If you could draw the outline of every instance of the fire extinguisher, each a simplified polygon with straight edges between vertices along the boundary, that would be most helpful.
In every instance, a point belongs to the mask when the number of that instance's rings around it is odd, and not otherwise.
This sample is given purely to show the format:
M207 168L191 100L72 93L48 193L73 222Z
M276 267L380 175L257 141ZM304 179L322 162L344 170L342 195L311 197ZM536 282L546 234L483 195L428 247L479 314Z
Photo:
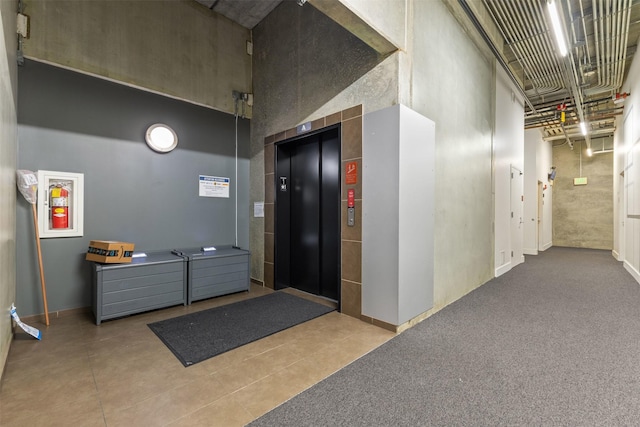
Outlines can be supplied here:
M52 227L54 229L63 229L69 227L68 213L69 206L68 202L69 198L69 192L60 182L51 187L50 195L50 199Z

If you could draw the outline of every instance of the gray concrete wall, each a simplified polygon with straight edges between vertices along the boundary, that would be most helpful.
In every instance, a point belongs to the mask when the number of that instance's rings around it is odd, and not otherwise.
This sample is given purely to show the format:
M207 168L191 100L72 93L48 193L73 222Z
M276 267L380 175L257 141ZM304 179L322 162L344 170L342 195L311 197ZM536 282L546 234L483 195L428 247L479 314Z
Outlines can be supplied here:
M15 181L17 142L17 124L16 103L17 83L16 46L15 23L17 7L17 1L0 1L0 8L0 312L4 314L0 315L0 377L1 379L12 336L12 328L10 316L8 315L11 304L15 301L16 288L15 253L15 212L16 198L21 197L18 193Z
M492 233L493 211L492 188L492 140L494 85L493 64L479 50L442 2L430 1L414 1L413 6L413 35L411 55L412 76L401 75L398 81L411 85L411 108L436 122L435 260L434 309L438 309L459 298L493 277Z
M73 1L28 0L25 12L31 16L31 37L24 43L25 56L104 77L230 113L235 111L231 91L251 92L251 58L246 52L246 43L251 37L250 31L211 11L193 0L167 1L111 1L107 0ZM248 108L247 117L252 113Z
M395 104L397 100L398 67L396 54L383 59L370 47L309 4L300 7L294 2L284 2L253 30L254 46L254 60L253 64L255 105L251 125L251 182L250 203L264 201L264 138L314 119L332 114L355 105L363 104L365 113ZM251 277L263 281L264 241L264 218L251 218L250 231L252 258Z
M586 146L579 142L575 143L572 151L567 144L553 148L553 164L556 168L556 176L553 187L553 246L579 247L612 250L613 244L613 153L599 154L588 157L585 152ZM588 184L583 186L573 186L575 177L584 177L588 178Z

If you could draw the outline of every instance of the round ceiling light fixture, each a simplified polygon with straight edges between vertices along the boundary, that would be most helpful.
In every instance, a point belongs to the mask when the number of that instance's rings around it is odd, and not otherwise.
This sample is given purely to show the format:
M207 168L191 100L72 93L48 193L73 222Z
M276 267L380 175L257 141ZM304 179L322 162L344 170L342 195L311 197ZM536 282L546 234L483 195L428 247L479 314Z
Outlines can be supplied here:
M156 152L165 153L172 151L177 146L178 140L177 134L172 128L165 124L159 123L150 126L146 131L145 138L147 145Z

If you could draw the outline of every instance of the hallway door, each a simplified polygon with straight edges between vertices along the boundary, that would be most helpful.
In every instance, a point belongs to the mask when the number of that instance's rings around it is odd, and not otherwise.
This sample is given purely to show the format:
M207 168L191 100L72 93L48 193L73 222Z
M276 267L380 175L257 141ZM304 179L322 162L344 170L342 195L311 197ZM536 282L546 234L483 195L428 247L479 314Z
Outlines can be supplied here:
M276 225L275 282L276 288L293 287L309 293L326 297L337 301L339 296L340 270L340 149L339 128L336 127L320 133L281 143L276 146Z
M512 268L524 261L523 248L524 233L523 220L523 173L518 169L512 166L511 169L511 230L511 262Z
M537 241L536 248L537 251L541 250L542 242L544 241L543 236L543 216L544 194L544 189L542 181L538 181L537 206L537 218L536 241Z
M625 247L626 243L625 222L625 218L627 210L625 197L624 196L625 186L624 173L620 173L618 180L619 179L617 195L618 219L618 261L625 261Z

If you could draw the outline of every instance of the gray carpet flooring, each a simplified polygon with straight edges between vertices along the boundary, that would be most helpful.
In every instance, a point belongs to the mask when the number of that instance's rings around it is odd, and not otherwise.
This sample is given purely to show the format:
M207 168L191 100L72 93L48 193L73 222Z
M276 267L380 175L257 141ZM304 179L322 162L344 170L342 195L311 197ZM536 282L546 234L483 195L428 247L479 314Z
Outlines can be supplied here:
M586 426L640 426L640 286L607 251L563 248L552 248L535 256L526 256L526 262L486 284L250 424L254 426Z

